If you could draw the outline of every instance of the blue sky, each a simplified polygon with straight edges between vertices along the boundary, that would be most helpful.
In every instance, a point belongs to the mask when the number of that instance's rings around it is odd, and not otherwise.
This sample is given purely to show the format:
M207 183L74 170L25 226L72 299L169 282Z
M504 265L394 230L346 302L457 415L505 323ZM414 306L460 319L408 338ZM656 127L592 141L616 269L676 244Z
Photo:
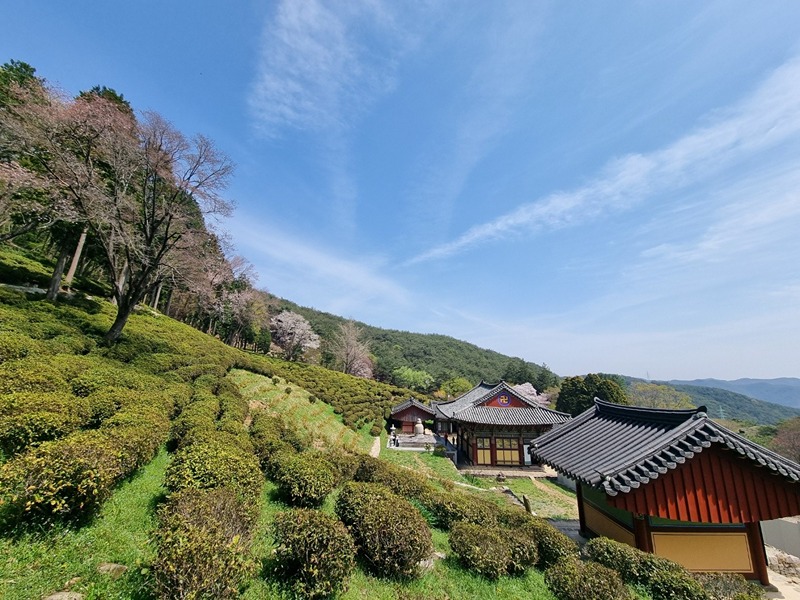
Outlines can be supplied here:
M259 272L258 286L294 301L382 327L448 335L549 366L562 376L600 371L657 379L800 376L800 5L796 2L481 2L399 2L388 0L243 2L58 2L54 0L0 5L0 60L22 59L71 94L98 84L116 88L138 109L156 109L184 132L208 134L238 165L227 195L238 204L235 216L220 225Z

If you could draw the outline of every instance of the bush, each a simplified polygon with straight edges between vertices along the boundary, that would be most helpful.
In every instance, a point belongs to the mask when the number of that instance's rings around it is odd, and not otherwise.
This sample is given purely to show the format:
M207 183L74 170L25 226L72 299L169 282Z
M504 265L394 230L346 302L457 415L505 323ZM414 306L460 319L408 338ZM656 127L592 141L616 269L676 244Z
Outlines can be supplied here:
M497 525L495 505L474 495L458 491L431 491L422 501L435 517L438 526L443 529L449 530L453 523L460 521L491 527Z
M505 538L496 530L485 528L479 525L462 521L453 523L450 531L449 544L463 565L468 569L476 572L490 579L494 580L506 573L511 560L511 550Z
M242 501L235 490L221 487L212 490L189 489L171 496L169 501L159 512L160 525L155 534L157 557L154 566L156 589L159 598L238 598L238 588L256 567L248 554L257 513L251 505Z
M321 505L327 496L333 489L336 483L336 477L329 465L320 454L307 452L295 454L281 454L275 470L275 481L281 494L294 506L307 507L315 507Z
M124 474L120 458L108 438L98 431L76 433L58 441L46 442L33 450L17 457L0 466L0 487L2 491L7 520L49 521L58 518L72 519L90 514L110 495L112 487Z
M583 552L590 559L617 571L626 583L643 585L648 589L655 600L667 599L700 600L709 598L696 578L681 565L665 558L641 551L626 544L601 537L590 540L584 547Z
M693 576L700 584L707 594L710 600L761 600L765 597L763 589L758 585L747 581L741 574L725 573L694 573Z
M538 552L538 567L543 570L566 558L576 557L578 553L578 546L573 540L557 529L545 519L526 515L527 519L523 529L526 533L536 540Z
M39 348L38 342L31 339L27 336L17 333L4 331L0 337L0 363L16 359L24 358L30 354L34 354Z
M39 357L28 356L17 360L8 361L0 364L0 394L7 394L15 392L69 392L70 388L63 376L62 372L52 362Z
M704 590L702 585L686 570L678 565L679 568L670 568L668 563L667 568L655 570L647 586L654 600L709 600L709 596Z
M165 486L172 492L183 490L188 488L205 489L225 486L235 490L246 498L258 498L263 484L263 477L255 457L237 446L225 443L225 439L214 436L183 447L177 451L165 475Z
M332 516L315 510L299 509L280 513L275 516L273 528L276 546L275 563L276 574L291 584L293 590L298 596L309 599L330 597L344 589L346 581L354 569L356 549L351 536L343 523Z
M409 469L398 466L378 458L362 455L359 460L357 468L353 476L354 481L378 483L383 484L397 494L406 498L418 500L426 504L425 499L429 500L434 497L436 490L426 477Z
M432 551L431 532L422 516L408 501L394 494L386 488L377 484L350 482L344 485L336 503L336 513L349 528L359 549L359 554L372 572L381 576L406 578L417 574L419 562L429 556Z
M552 592L560 600L627 600L633 597L625 586L617 572L595 562L581 562L575 556L564 559L549 567L545 573L545 581Z
M516 575L524 573L528 568L536 565L539 559L538 544L536 540L529 531L519 531L502 528L498 530L504 538L509 546L511 554L508 569L509 574Z

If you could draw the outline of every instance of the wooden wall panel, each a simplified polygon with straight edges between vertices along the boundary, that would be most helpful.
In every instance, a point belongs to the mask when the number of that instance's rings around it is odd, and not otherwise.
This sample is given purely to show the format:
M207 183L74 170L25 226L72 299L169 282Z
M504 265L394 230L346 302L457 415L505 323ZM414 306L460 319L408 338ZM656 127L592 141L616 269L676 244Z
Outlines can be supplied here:
M749 459L715 445L698 454L673 470L628 493L607 498L610 505L638 514L646 514L674 520L713 523L746 523L800 515L800 483L793 483L765 468L756 467Z

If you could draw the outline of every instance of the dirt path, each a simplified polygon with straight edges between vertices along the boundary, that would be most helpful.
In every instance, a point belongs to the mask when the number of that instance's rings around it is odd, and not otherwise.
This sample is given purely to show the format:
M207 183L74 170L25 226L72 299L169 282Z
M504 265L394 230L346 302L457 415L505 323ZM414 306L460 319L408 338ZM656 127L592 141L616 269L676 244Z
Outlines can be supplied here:
M538 481L536 477L531 476L530 479L535 487L540 490L554 498L556 498L562 501L575 501L572 497Z
M373 457L379 457L381 446L381 437L375 437L372 446L370 450L369 455Z

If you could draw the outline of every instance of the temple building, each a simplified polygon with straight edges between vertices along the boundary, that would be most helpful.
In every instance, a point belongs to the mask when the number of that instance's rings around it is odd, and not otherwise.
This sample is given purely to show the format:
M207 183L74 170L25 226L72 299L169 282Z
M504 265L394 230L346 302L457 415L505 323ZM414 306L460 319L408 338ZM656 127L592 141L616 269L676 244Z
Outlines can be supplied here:
M581 530L587 534L603 535L673 560L694 571L737 572L768 585L767 565L760 521L800 515L800 465L762 447L710 420L704 407L690 410L671 410L622 406L595 399L595 406L570 421L537 439L531 449L532 455L576 483Z
M436 432L441 436L445 436L457 449L457 461L459 465L519 467L532 464L528 449L536 438L556 425L564 423L570 419L570 415L551 410L517 392L508 384L502 381L498 384L488 384L483 381L471 390L451 401L432 403Z
M432 421L435 416L435 412L431 407L420 402L412 397L392 409L388 420L396 422L400 425L400 431L405 434L413 434L415 425L418 418L423 423L427 421Z

